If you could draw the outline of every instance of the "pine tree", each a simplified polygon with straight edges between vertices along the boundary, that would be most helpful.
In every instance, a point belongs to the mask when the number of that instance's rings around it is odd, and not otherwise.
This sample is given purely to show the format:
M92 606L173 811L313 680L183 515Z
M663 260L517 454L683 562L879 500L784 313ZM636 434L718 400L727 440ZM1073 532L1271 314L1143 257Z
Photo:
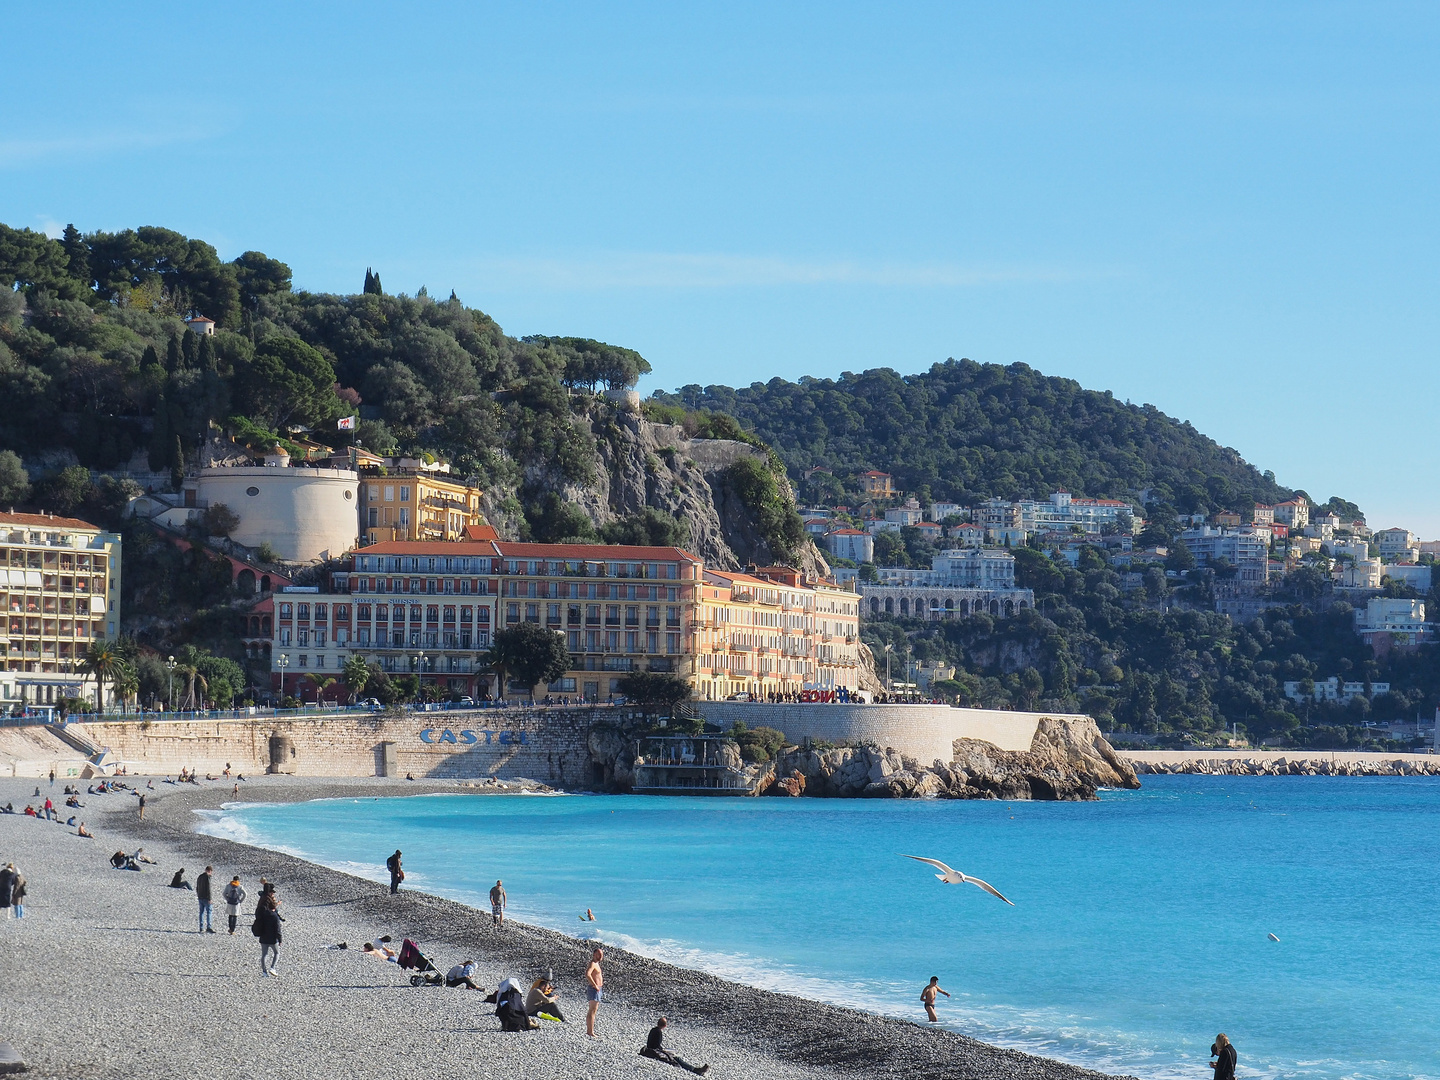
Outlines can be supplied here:
M453 289L452 290L449 297L450 302L458 302L458 297Z
M179 342L177 338L171 337L168 342L167 347L167 353L165 367L168 372L173 373L181 368L181 355Z
M66 255L70 276L83 283L87 289L91 286L92 279L89 261L89 248L82 236L72 223L65 227L61 242Z

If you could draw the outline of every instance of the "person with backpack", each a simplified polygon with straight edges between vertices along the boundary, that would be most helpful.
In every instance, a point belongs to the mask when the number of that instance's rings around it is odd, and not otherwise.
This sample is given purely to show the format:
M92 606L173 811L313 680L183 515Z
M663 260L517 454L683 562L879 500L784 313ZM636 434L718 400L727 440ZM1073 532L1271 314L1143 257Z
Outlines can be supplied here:
M1226 1034L1220 1033L1216 1037L1211 1049L1211 1056L1218 1059L1210 1063L1214 1073L1214 1080L1235 1080L1235 1071L1237 1063L1237 1053Z
M235 934L238 921L239 910L248 895L241 886L240 879L237 874L223 890L222 896L227 906L228 928L231 937Z
M401 863L402 852L398 849L385 861L390 874L390 894L398 893L399 887L405 876Z
M282 940L278 902L272 888L262 892L252 926L252 932L261 942L261 954L260 963L262 976L274 977L278 975L276 968L278 961L278 947ZM267 967L267 956L270 960Z

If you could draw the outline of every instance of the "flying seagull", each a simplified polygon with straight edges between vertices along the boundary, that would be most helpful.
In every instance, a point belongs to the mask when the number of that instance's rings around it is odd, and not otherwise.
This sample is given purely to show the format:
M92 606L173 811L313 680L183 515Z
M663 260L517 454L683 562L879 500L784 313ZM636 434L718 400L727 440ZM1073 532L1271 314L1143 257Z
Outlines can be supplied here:
M902 856L929 864L943 871L935 876L943 883L950 884L970 883L977 886L1011 906L1016 906L991 885L976 877L969 876L948 866L938 860L910 855Z

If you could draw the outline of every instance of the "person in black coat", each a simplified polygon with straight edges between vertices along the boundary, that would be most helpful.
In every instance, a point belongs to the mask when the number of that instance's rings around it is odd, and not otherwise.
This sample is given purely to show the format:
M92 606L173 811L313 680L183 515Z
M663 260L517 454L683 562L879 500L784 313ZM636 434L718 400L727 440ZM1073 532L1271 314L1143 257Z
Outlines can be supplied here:
M1211 1055L1217 1059L1210 1064L1214 1072L1214 1080L1235 1080L1235 1073L1237 1061L1237 1052L1224 1033L1219 1033L1211 1049Z
M278 973L275 966L278 961L278 947L282 940L278 902L273 891L263 892L257 907L252 931L260 941L262 948L260 961L262 976L275 977ZM267 955L270 961L267 967Z

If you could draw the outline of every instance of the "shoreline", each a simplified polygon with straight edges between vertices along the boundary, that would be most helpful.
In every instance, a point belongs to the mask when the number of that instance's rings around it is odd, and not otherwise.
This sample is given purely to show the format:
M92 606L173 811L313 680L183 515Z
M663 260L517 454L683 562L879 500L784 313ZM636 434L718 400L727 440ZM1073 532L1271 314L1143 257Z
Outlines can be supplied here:
M418 1008L463 1009L471 1019L467 1038L483 1056L502 1049L507 1060L492 1073L482 1061L479 1074L581 1076L673 1076L677 1072L635 1054L654 1015L670 1016L673 1048L695 1062L713 1061L712 1075L747 1077L830 1077L840 1073L871 1078L916 1076L1037 1080L1101 1080L1105 1073L986 1044L952 1031L753 987L606 946L607 1000L601 1011L599 1040L585 1040L578 978L593 944L559 932L508 921L503 933L492 930L485 912L413 889L390 897L387 886L293 856L196 831L198 811L237 801L283 803L328 798L389 797L442 793L475 794L518 789L518 785L467 786L454 781L344 780L276 776L251 779L238 801L228 784L158 791L147 800L146 820L138 822L131 795L86 797L89 826L103 839L83 848L97 868L122 836L163 854L161 867L216 865L217 875L238 869L250 891L260 875L277 882L287 917L285 950L309 922L332 940L364 941L382 925L397 939L413 936L443 967L455 956L471 955L480 961L482 984L491 989L502 973L526 980L552 966L572 1023L514 1035L501 1034L491 1006L477 1007L460 991L409 987L394 968L310 942L310 963L332 961L398 985L350 988ZM270 999L295 983L258 979L246 920L242 921L243 944L222 934L204 940L243 954L234 982L245 989L243 1001ZM108 869L81 868L81 891L117 883L167 893L159 873L132 875ZM75 851L71 830L17 816L0 816L0 840L10 852L9 833L18 829L41 830L68 854ZM166 1074L149 1054L98 1073L69 1059L50 1076ZM435 1068L456 1065L452 1057L437 1063L413 1046L384 1076L434 1075ZM28 802L34 780L0 780L5 801ZM305 1031L306 1048L320 1056L343 1051L321 1032ZM0 1034L36 1064L42 1056L13 1026ZM318 1059L308 1056L271 1075L312 1075ZM50 1035L42 1040L50 1058L74 1040ZM386 1009L367 1005L367 1024L383 1023ZM188 899L187 916L194 920L193 893L163 899ZM237 1023L254 1010L241 1005ZM174 1075L192 1075L192 1061ZM107 804L99 814L89 809L103 799ZM315 991L336 989L321 982Z

